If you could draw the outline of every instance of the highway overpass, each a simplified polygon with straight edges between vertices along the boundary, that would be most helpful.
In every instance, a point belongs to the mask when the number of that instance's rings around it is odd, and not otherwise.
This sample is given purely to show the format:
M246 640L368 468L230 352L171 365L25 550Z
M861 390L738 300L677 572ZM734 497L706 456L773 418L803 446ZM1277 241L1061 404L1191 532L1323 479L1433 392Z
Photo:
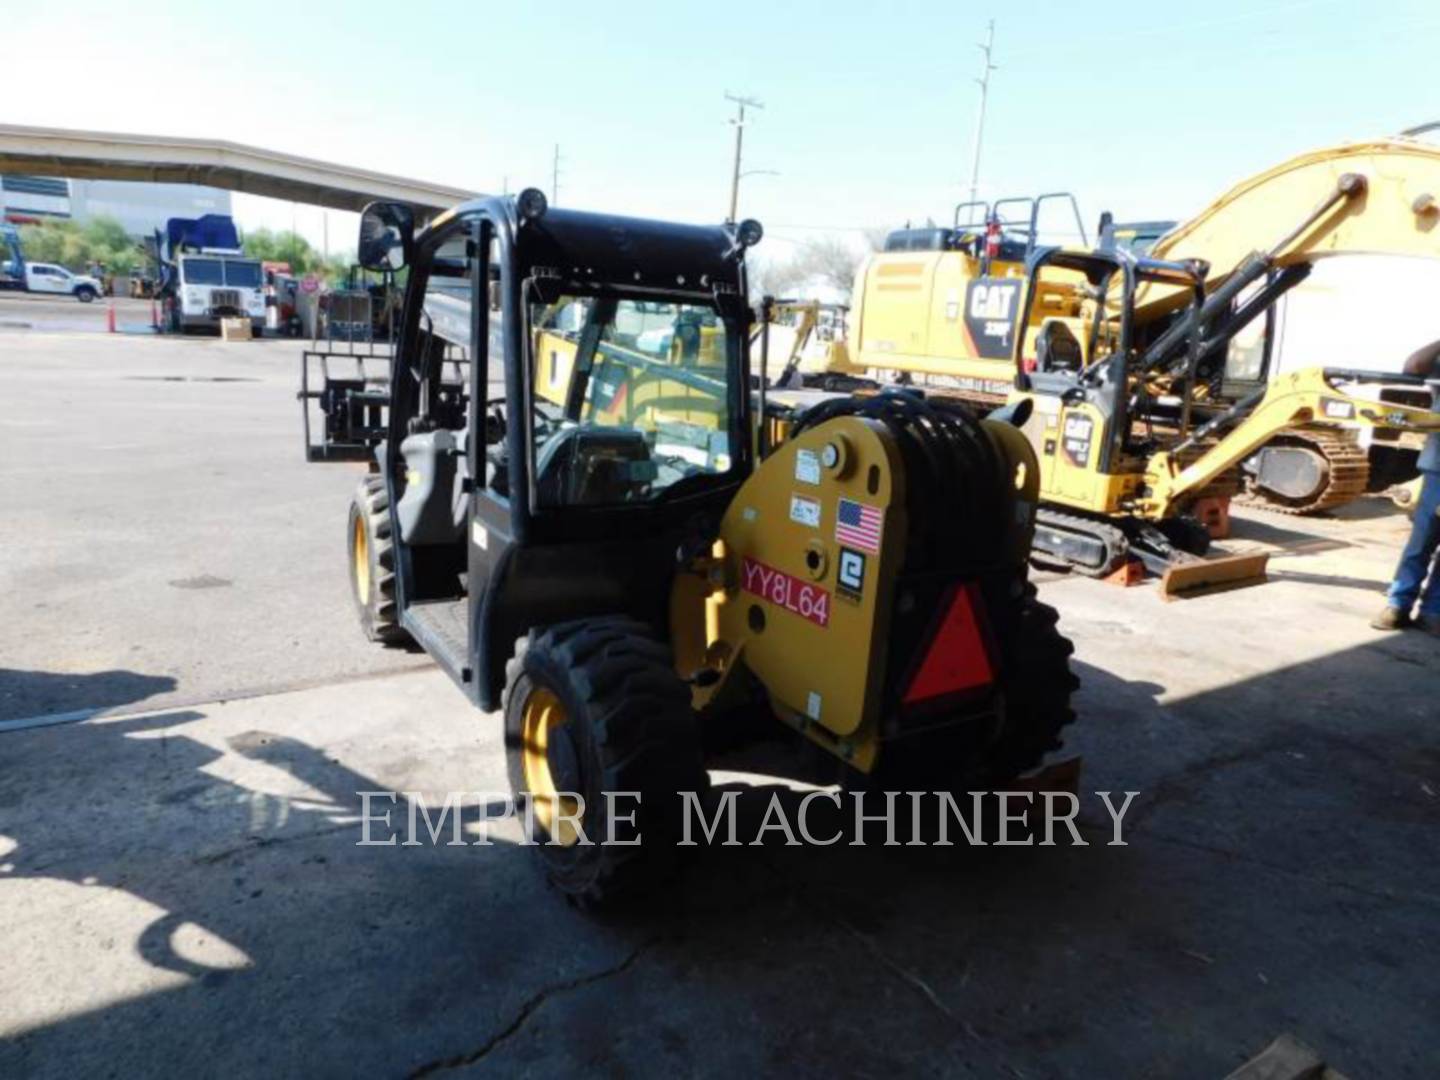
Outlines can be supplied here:
M410 203L424 217L475 196L476 192L214 139L143 135L34 127L0 124L0 173L206 185L224 189L348 211L359 211L369 201L383 199Z

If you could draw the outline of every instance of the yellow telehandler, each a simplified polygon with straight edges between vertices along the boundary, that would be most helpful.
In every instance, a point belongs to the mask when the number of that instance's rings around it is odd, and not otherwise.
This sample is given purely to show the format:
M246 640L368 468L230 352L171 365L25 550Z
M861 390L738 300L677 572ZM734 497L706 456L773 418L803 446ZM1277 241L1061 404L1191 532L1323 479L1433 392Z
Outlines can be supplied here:
M513 793L534 814L538 854L555 886L580 903L602 904L654 885L674 863L685 791L704 791L708 747L762 719L803 736L842 777L895 789L968 790L1000 785L1038 764L1073 717L1070 645L1026 578L1040 481L1036 455L1019 430L1027 405L990 419L898 392L829 400L790 426L784 442L767 445L763 382L752 385L748 344L754 316L746 300L745 251L760 239L760 225L685 226L548 207L537 189L464 203L417 230L404 205L375 203L361 215L360 262L371 270L409 273L389 380L328 384L317 395L327 415L319 436L347 449L369 444L375 468L357 490L347 525L350 577L361 626L375 641L415 640L481 709L500 711ZM609 794L625 796L624 814L608 814Z

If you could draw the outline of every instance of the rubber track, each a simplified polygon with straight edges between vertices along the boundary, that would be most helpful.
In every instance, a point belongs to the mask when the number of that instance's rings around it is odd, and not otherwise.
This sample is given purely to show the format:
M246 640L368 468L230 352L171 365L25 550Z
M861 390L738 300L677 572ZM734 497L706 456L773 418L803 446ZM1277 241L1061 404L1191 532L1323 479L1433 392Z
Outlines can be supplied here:
M1100 567L1088 567L1074 563L1050 552L1044 552L1044 558L1064 565L1079 573L1093 577L1103 577L1113 572L1124 561L1129 549L1129 543L1123 531L1118 527L1092 518L1063 512L1048 506L1043 506L1037 510L1037 526L1045 525L1073 533L1079 533L1097 538L1106 544L1107 557Z
M1317 427L1287 429L1271 442L1303 446L1320 454L1329 466L1327 484L1317 496L1303 502L1287 502L1269 494L1248 482L1238 499L1242 503L1293 516L1313 514L1349 503L1365 493L1369 485L1370 467L1367 451L1359 445L1355 432L1344 429Z

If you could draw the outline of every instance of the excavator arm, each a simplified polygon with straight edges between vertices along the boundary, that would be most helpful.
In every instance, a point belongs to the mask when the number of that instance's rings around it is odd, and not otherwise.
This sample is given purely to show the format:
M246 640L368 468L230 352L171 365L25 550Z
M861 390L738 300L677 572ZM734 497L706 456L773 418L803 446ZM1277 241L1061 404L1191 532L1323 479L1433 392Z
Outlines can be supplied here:
M1284 376L1198 429L1188 440L1149 459L1144 496L1136 507L1143 515L1164 519L1226 471L1287 428L1314 422L1333 426L1386 428L1426 434L1440 431L1440 413L1414 407L1379 402L1354 395L1338 384L1343 382L1397 380L1396 376L1357 371L1311 368ZM1182 455L1193 445L1216 435L1220 438L1202 457L1185 466ZM1423 382L1419 379L1405 376L1405 381Z

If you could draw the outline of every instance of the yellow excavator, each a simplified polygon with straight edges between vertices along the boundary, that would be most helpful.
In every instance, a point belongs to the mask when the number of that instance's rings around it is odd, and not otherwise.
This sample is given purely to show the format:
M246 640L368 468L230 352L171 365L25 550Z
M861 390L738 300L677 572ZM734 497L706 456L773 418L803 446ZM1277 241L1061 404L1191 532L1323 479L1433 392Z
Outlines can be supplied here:
M1399 137L1318 150L1296 157L1235 186L1199 214L1153 242L1147 255L1164 262L1195 260L1206 268L1205 285L1212 294L1225 289L1226 304L1214 306L1202 328L1201 354L1190 373L1185 405L1197 417L1217 416L1281 373L1268 370L1268 351L1242 380L1226 369L1230 342L1283 295L1305 279L1316 259L1345 254L1438 255L1440 243L1434 230L1440 193L1440 148L1415 139ZM1010 256L986 261L971 234L954 229L913 236L868 259L859 273L851 320L850 361L855 365L921 377L943 389L982 403L1000 401L1008 389L1015 322L1027 276L1024 260L1037 254L1036 227L1018 228L990 209L990 249ZM1365 491L1370 467L1353 430L1307 423L1277 432L1243 461L1247 490L1276 510L1304 514L1340 505ZM1141 348L1170 329L1186 289L1142 283L1133 314L1133 343ZM1182 407L1179 394L1158 371L1150 373L1136 418L1173 426ZM1330 210L1276 243L1277 225L1328 198L1344 174L1360 177L1357 187L1330 204ZM1425 405L1425 391L1379 372L1372 390L1386 403ZM1257 241L1270 243L1262 263L1254 262ZM1366 367L1366 357L1356 356L1354 367Z
M1035 546L1048 559L1092 575L1107 575L1134 558L1163 575L1166 596L1255 580L1263 575L1263 556L1201 561L1210 533L1194 512L1225 474L1283 431L1353 431L1366 427L1419 435L1440 430L1440 414L1427 408L1431 387L1413 376L1383 376L1424 397L1427 407L1378 400L1365 392L1380 376L1359 369L1313 368L1281 376L1216 414L1198 417L1200 363L1228 328L1244 321L1250 310L1234 301L1249 285L1273 275L1286 252L1316 229L1345 230L1336 220L1371 213L1371 226L1403 238L1408 230L1427 237L1431 227L1423 207L1409 219L1381 209L1386 192L1374 192L1366 203L1367 181L1358 173L1344 173L1307 217L1269 252L1254 252L1214 290L1207 290L1205 266L1197 260L1178 262L1132 256L1123 251L1042 251L1032 258L1024 303L1016 318L1012 404L1026 401L1034 407L1024 429L1039 453L1041 506ZM1141 318L1146 304L1167 310L1165 330L1153 332L1159 320ZM1264 289L1250 303L1264 303Z
M752 359L759 373L762 348L765 354L764 374L769 385L790 389L812 389L845 393L880 389L880 383L866 377L865 369L850 360L845 335L846 308L842 305L828 304L815 300L772 299L766 301L767 319L753 330L750 344ZM775 349L788 340L788 348ZM779 358L780 368L773 367Z

